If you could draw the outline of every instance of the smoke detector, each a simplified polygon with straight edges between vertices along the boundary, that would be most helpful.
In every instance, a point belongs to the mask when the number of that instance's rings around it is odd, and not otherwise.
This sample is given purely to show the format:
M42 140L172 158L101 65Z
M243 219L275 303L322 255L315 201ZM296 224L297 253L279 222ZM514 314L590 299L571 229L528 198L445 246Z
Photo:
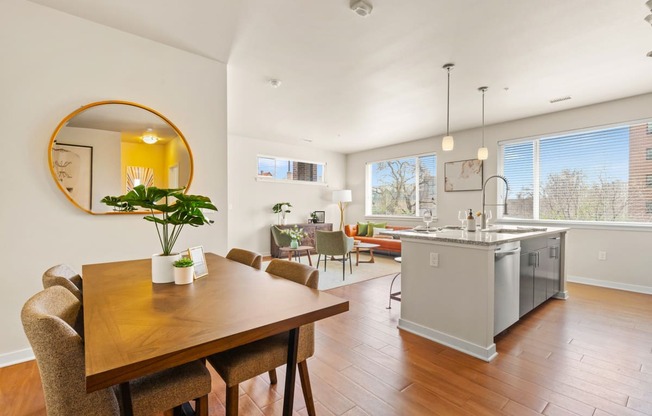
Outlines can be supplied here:
M282 82L278 79L268 79L268 83L272 88L276 88L280 87L281 83Z
M369 3L363 0L351 0L350 7L355 13L362 17L367 17L372 12L373 6Z

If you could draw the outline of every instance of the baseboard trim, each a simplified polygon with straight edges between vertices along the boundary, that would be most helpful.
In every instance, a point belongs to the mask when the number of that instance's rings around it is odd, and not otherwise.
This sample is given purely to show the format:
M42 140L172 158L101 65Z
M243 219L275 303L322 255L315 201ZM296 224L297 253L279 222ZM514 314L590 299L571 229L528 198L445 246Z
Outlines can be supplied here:
M617 282L609 281L587 278L579 276L575 276L567 275L567 281L570 282L583 284L614 289L621 290L638 293L647 294L652 294L652 287L646 286L629 284Z
M6 367L35 359L33 352L31 348L20 350L3 354L0 354L0 368Z
M431 329L404 319L399 319L398 328L454 349L484 361L489 362L497 356L496 345L493 343L487 348L471 343L439 331Z

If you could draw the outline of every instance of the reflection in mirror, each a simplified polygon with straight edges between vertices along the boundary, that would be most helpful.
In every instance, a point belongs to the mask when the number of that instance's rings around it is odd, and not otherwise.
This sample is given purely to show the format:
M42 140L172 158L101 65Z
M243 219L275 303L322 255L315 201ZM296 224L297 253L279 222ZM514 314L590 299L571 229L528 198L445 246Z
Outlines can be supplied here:
M69 115L59 125L51 138L49 155L51 172L60 189L79 208L94 214L113 212L111 208L99 202L104 196L125 194L134 187L140 185L168 188L189 187L192 179L192 155L183 135L168 119L156 111L134 103L119 101L104 101L87 105Z

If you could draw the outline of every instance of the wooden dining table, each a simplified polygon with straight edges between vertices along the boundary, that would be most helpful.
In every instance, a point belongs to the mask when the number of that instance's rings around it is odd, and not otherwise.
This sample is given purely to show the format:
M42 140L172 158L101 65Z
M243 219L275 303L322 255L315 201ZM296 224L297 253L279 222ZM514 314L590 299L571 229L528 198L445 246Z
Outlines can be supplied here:
M84 318L86 391L90 392L120 384L124 399L129 393L129 380L170 368L273 335L289 331L288 361L283 411L284 415L292 415L299 327L346 311L349 307L348 301L264 272L211 253L206 253L208 274L188 285L154 284L151 280L151 259L84 265L82 271L84 286Z

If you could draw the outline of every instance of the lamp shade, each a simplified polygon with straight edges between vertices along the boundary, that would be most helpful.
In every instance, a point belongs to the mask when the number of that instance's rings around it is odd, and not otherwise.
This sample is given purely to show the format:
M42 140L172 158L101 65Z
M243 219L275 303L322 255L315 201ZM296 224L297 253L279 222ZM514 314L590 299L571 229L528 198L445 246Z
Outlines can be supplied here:
M454 148L454 140L452 136L448 135L443 138L442 143L442 150L445 151L452 151Z
M352 191L350 190L336 190L338 191L333 191L332 198L332 202L338 203L341 202L351 202L352 200Z
M482 147L478 149L477 155L477 159L482 160L487 160L488 158L488 148L486 147Z

